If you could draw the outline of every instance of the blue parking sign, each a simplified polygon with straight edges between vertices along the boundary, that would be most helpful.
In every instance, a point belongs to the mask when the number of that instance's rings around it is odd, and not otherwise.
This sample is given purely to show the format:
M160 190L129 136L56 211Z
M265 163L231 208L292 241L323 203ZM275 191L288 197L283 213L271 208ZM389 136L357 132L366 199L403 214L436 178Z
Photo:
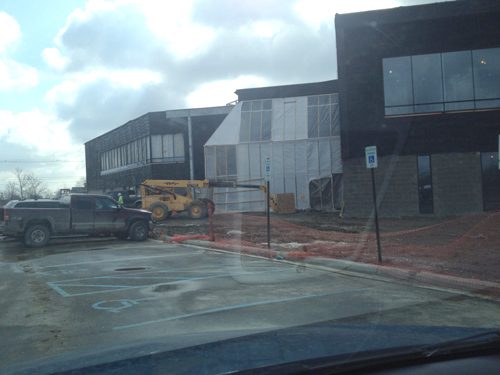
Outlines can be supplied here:
M369 146L365 148L366 167L369 169L377 168L378 166L377 150L376 146Z

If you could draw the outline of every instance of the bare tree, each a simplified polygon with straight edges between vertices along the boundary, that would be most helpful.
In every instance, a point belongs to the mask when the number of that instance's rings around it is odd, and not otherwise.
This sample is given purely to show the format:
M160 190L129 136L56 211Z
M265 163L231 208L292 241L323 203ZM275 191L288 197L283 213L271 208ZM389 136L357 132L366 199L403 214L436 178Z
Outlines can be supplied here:
M5 199L9 200L18 199L19 197L18 192L18 188L16 183L12 181L8 181L10 182L7 182L6 187L3 193Z
M17 183L11 183L16 185L16 192L20 199L32 198L36 199L41 198L48 194L49 192L47 188L40 178L39 178L33 173L26 173L20 168L16 168L14 173Z
M48 189L39 178L32 173L23 175L26 182L25 193L27 198L37 199L42 198L50 194Z
M23 171L21 168L16 168L14 172L17 182L17 188L20 199L25 199L26 197L26 192L27 180L27 176Z

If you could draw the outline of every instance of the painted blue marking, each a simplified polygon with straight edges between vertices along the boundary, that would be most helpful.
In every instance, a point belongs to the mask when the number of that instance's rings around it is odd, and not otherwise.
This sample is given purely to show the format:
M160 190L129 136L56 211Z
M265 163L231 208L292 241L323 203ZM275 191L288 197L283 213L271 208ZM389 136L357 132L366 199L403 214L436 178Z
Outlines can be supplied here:
M129 308L139 304L139 302L158 299L160 297L145 297L147 298L135 299L136 300L129 299L125 299L115 300L105 301L107 300L97 302L92 305L92 308L99 310L104 310L108 312L117 313L121 312L121 310Z
M158 282L142 284L140 285L126 285L104 284L96 284L74 283L74 281L91 280L97 280L108 279L111 277L105 276L97 276L97 277L74 279L55 282L48 282L48 284L62 296L65 297L70 297L87 295L132 289L142 288L159 284ZM255 272L244 272L224 274L200 276L194 277L179 278L179 280L166 283L169 284L177 284L185 282L211 279L245 275L252 275L282 271L281 269L277 270L270 270ZM109 288L104 290L99 290L77 293L70 293L65 290L64 287L95 288ZM170 277L167 276L163 278L165 281L169 281ZM129 277L125 275L120 278L125 280ZM117 278L114 275L113 278Z
M225 306L225 307L209 309L187 314L147 321L126 325L121 326L113 327L113 330L118 330L141 327L152 324L182 319L204 315L215 313L247 308L269 304L274 304L321 297L324 297L332 295L332 293L325 294L319 294L309 295L279 299L262 301L258 302Z

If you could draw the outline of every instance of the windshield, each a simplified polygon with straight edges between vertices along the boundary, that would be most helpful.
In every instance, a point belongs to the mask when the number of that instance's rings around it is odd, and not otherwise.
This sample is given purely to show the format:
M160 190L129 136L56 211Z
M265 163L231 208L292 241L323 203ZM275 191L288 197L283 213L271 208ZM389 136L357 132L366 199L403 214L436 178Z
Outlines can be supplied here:
M424 347L439 355L438 345L474 336L474 343L490 341L500 327L500 26L500 5L493 1L376 0L328 1L313 0L223 1L86 0L37 2L0 0L0 320L0 373L54 372L146 356L169 359L164 373L223 373L331 357L338 361L361 358L368 353L401 353L402 349Z

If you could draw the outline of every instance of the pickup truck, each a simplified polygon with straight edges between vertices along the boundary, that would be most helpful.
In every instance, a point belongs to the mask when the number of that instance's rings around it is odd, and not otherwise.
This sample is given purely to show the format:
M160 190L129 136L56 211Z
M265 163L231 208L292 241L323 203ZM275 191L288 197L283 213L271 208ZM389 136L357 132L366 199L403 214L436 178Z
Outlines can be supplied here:
M4 208L3 217L4 223L3 236L19 238L27 247L40 247L46 245L52 236L57 236L79 234L96 235L111 234L121 239L131 238L136 241L142 241L147 239L151 217L151 212L144 210L124 208L107 195L71 194L64 197L50 205L43 205L27 204Z

